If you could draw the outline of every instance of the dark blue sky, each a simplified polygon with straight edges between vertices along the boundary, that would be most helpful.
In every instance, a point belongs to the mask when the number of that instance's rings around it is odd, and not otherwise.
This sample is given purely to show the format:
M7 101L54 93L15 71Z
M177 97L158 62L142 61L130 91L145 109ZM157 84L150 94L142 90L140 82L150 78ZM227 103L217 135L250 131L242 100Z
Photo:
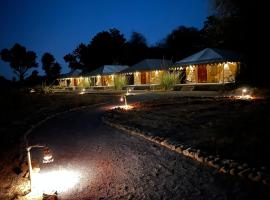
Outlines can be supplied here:
M89 43L92 37L99 32L113 28L117 28L125 35L126 39L129 39L131 32L136 31L141 33L146 37L148 44L153 45L161 40L175 28L181 25L192 26L201 28L205 19L209 13L209 9L208 0L0 0L0 50L4 48L10 48L17 42L25 46L29 50L36 51L39 63L43 53L47 52L51 52L62 66L62 72L66 72L69 70L63 59L64 55L71 52L80 43ZM14 75L7 63L0 61L0 74L10 79ZM38 68L42 75L41 64Z

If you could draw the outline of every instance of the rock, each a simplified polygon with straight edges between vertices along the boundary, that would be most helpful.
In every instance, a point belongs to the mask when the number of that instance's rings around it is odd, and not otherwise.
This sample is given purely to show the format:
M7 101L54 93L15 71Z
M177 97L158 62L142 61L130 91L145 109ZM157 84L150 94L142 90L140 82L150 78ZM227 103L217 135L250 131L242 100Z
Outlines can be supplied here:
M212 160L208 162L208 165L214 168L219 169L220 167L220 165L216 162L213 160Z
M188 156L189 156L189 150L190 148L183 150L183 155Z
M264 179L262 180L263 184L264 184L270 187L270 180L266 178L267 179Z
M179 146L180 147L176 147L175 150L177 152L181 154L183 151L183 149Z
M199 156L195 159L198 161L202 163L204 162L204 157L201 155L197 155Z
M239 172L238 175L242 177L246 177L249 173L251 170L252 169L248 168L246 169L245 169Z
M252 180L253 181L257 182L261 181L262 177L259 175L252 173L251 172L248 176L248 178Z
M235 168L231 168L233 169L230 169L229 173L231 174L229 175L237 175L237 171L239 171Z
M229 173L229 169L226 167L224 166L220 168L219 171L220 172L225 173Z

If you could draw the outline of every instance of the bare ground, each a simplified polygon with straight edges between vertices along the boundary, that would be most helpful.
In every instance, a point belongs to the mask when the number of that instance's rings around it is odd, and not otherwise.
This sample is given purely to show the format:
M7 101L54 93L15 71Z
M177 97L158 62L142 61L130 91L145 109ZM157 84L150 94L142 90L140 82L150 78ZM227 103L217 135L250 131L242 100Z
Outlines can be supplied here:
M135 108L130 111L118 109L107 112L106 117L115 122L128 127L132 127L136 129L142 130L147 134L164 138L175 143L185 144L202 150L212 155L219 155L225 158L238 160L238 161L251 163L255 167L270 167L270 161L268 158L270 151L268 144L270 140L269 128L270 120L270 106L268 99L247 101L243 100L236 100L231 98L213 97L202 98L196 97L170 97L166 98L161 98L145 102L134 104Z

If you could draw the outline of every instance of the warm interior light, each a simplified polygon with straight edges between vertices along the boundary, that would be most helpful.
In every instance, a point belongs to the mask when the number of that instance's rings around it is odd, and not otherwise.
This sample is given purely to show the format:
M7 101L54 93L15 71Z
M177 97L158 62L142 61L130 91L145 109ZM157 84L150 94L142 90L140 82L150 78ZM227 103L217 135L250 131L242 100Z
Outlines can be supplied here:
M120 99L120 102L123 102L124 100L124 98L122 96Z
M244 93L248 92L247 91L247 89L245 88L241 91Z
M33 173L33 179L32 183L33 187L32 188L32 192L28 195L33 196L41 196L43 193L48 194L53 194L56 190L59 194L59 192L66 192L71 189L74 188L75 185L79 183L80 178L80 174L79 173L75 171L65 170L58 170L56 171L40 173Z

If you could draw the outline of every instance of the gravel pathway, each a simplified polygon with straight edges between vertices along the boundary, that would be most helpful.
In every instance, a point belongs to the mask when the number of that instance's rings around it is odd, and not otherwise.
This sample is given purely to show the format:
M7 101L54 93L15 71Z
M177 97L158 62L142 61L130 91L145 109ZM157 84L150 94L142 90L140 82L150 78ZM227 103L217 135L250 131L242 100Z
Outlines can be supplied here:
M198 163L145 140L125 134L104 125L101 121L102 113L110 107L99 107L84 110L71 112L57 117L45 123L34 131L29 137L30 144L46 144L51 147L54 153L55 162L49 165L41 164L40 167L42 172L58 169L72 170L79 173L79 181L76 185L71 187L66 191L58 191L58 197L61 199L183 199L263 199L270 199L269 189L259 184L250 182L246 182L240 178L223 175ZM33 159L39 160L40 154L38 150L32 150Z

